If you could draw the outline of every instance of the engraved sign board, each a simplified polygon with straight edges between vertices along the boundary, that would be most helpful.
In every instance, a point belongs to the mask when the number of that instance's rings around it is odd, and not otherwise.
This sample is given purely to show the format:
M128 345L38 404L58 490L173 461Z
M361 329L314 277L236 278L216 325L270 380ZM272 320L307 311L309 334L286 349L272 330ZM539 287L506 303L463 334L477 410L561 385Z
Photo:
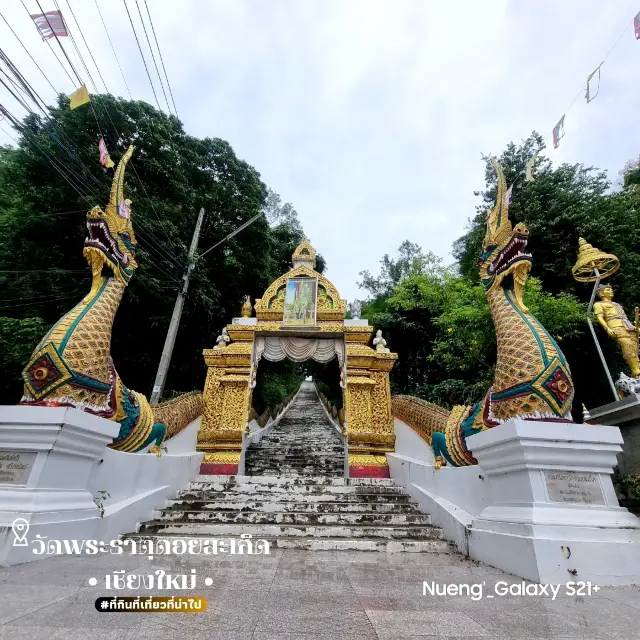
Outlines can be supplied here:
M26 485L34 463L37 456L37 452L31 452L11 450L0 450L0 484L22 485Z
M588 473L561 471L543 471L550 501L562 503L574 503L596 505L604 505L605 501L603 492L598 475L593 473Z

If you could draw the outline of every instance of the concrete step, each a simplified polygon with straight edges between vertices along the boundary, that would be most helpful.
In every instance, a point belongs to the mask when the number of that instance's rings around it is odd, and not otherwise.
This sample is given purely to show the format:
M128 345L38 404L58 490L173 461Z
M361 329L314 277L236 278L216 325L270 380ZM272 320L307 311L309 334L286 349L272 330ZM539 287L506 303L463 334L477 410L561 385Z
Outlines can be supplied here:
M377 493L341 494L319 493L315 494L303 493L264 493L256 492L250 493L208 492L183 490L178 493L177 499L183 501L190 501L197 500L212 503L227 501L251 503L256 502L269 503L273 502L282 503L331 503L340 502L344 504L352 504L356 503L367 504L373 503L378 504L407 504L411 501L409 494L383 494Z
M331 514L335 513L398 514L421 514L416 505L408 501L402 502L355 502L351 501L333 502L310 502L302 500L276 501L263 501L230 499L226 501L223 497L215 501L197 500L170 500L166 510L185 510L217 512L221 511L225 512L229 511L249 513L256 511L268 513L324 513Z
M342 478L328 477L323 475L313 476L307 476L302 480L297 478L293 479L280 477L276 475L272 476L259 476L255 477L246 475L227 476L207 475L198 475L188 486L198 488L198 483L212 484L229 484L233 483L237 484L274 485L288 485L292 484L346 486L381 486L396 487L393 479L387 478Z
M298 478L282 478L290 482L274 483L253 483L252 478L247 481L226 483L222 482L203 482L191 483L186 491L193 492L224 492L236 494L238 493L295 494L308 494L312 495L323 494L345 495L350 494L364 495L375 494L394 495L407 494L403 488L391 485L381 485L323 484L297 482Z
M235 511L185 510L186 509L174 510L167 509L158 512L155 518L155 522L173 523L187 523L236 524L304 525L308 526L323 525L395 526L416 525L431 525L431 516L423 514L388 514L339 512L329 513L297 512L293 511L285 512L255 512L251 513Z
M343 525L265 524L220 524L204 522L170 523L153 520L139 526L138 533L145 534L188 536L192 534L207 535L211 537L238 537L242 534L250 534L255 537L283 537L340 538L376 538L422 540L440 540L443 534L439 528L428 525L397 525L375 526L348 524Z
M453 549L451 544L443 540L386 540L378 538L368 539L360 538L351 540L343 538L314 538L280 537L276 538L262 537L270 543L270 548L281 548L311 551L364 551L394 553L452 553ZM127 534L124 538L137 539L146 539L157 540L163 538L191 539L200 537L210 539L210 536L193 535L189 536L161 536L145 534ZM226 542L228 546L228 538L221 538ZM251 540L255 544L256 540Z
M362 550L384 552L404 552L449 553L452 547L442 539L442 529L433 526L431 516L421 513L407 492L389 479L344 479L345 452L343 443L324 413L311 387L302 388L295 402L283 418L260 442L250 446L245 455L245 476L199 476L166 507L155 512L154 519L139 526L137 533L125 536L131 538L208 538L228 542L243 535L269 541L273 547L310 550Z

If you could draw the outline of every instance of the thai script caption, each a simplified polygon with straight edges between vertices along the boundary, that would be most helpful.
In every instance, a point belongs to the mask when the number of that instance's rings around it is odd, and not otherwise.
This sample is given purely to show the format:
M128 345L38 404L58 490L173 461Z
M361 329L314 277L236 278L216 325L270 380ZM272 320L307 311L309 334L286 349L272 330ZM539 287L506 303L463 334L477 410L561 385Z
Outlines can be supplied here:
M55 540L38 534L31 541L32 553L36 555L94 555L105 554L120 555L126 552L131 555L146 555L151 561L157 556L184 555L206 555L229 554L266 555L270 554L270 542L263 539L253 540L252 534L242 534L237 538L196 538L190 539L165 537L157 539L131 538L106 541L98 540ZM12 546L29 547L27 538L29 523L25 518L18 518L11 523L15 538Z

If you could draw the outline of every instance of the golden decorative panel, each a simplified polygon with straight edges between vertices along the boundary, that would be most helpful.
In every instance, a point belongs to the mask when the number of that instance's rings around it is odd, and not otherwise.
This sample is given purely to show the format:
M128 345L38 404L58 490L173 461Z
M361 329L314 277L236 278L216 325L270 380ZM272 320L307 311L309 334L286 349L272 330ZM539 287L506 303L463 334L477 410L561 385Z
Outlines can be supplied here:
M384 467L388 466L387 463L386 456L382 455L368 455L348 454L348 464L350 467L355 466L371 466Z
M258 320L282 320L284 305L284 289L289 278L305 276L318 279L319 293L322 289L322 302L318 301L317 320L343 320L346 314L346 300L341 299L336 287L326 277L306 266L302 265L291 270L273 282L267 289L261 299L256 299L254 307Z

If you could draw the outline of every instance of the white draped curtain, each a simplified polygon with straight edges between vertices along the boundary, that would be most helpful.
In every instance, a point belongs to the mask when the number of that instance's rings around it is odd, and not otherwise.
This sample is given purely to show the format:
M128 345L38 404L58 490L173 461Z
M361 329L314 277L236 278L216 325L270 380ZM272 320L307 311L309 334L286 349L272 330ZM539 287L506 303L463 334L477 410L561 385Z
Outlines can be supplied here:
M257 337L254 360L256 364L262 357L270 361L279 361L289 357L292 361L301 362L310 359L320 362L328 362L337 356L341 369L344 363L345 350L343 340L335 338L326 339L291 337Z

